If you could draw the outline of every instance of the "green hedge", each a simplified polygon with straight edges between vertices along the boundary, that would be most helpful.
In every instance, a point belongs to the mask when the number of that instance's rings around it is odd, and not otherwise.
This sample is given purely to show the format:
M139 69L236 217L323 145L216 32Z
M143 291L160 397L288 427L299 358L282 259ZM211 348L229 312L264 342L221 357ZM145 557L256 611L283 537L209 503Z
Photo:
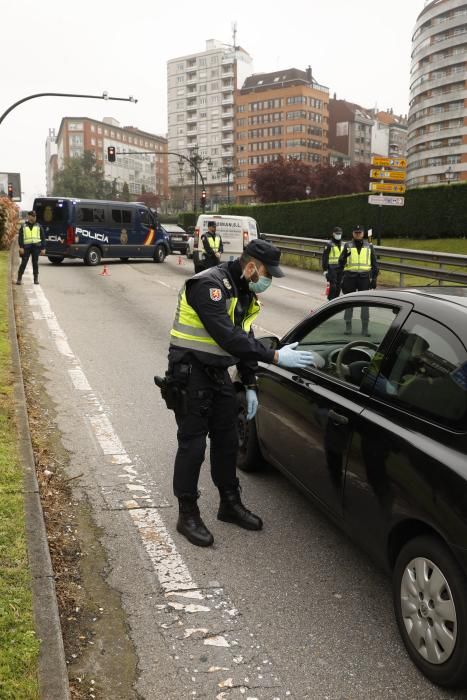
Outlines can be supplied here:
M321 238L327 238L335 225L339 225L344 229L344 233L348 235L355 223L372 229L376 240L380 207L368 204L368 193L360 194L293 202L276 203L272 204L222 206L220 212L252 216L258 221L260 231L273 234ZM446 237L467 237L467 182L463 182L412 189L406 192L404 207L390 206L381 207L382 234L387 237L407 237L424 239Z

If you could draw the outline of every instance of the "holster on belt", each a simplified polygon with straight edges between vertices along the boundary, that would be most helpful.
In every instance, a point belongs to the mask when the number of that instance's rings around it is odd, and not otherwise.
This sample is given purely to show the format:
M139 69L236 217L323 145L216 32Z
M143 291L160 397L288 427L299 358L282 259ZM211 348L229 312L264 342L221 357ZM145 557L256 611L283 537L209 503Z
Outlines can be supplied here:
M181 415L186 415L188 411L188 394L187 385L191 369L190 365L180 364L175 366L171 372L166 372L165 377L154 376L154 383L160 388L162 397L165 402L168 409L172 410Z

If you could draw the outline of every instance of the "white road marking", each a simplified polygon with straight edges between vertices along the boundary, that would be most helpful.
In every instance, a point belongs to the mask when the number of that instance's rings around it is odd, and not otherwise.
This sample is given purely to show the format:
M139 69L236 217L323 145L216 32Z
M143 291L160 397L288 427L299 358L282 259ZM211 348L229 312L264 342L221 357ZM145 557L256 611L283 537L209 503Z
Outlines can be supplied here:
M73 384L76 389L80 391L92 391L88 381L81 368L74 368L67 370L70 376Z
M277 285L277 286L283 289L294 292L300 294L308 296L312 296L313 295L308 292L307 292L295 289L296 288L291 288L287 286L281 285Z

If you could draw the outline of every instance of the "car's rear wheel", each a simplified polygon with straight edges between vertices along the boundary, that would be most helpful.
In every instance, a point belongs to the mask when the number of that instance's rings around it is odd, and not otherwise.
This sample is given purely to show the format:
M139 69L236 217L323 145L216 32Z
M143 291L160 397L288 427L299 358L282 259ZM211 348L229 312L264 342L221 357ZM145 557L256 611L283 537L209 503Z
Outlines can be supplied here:
M257 435L255 419L247 420L247 406L245 394L242 390L238 395L238 409L237 428L239 444L237 459L237 467L243 471L248 472L257 471L264 467L264 460L260 451Z
M160 245L156 247L153 258L154 262L159 263L165 262L164 261L166 256L166 252L164 247Z
M87 251L84 260L86 265L92 266L96 266L100 264L102 256L99 248L95 246L91 246Z
M53 264L60 264L62 261L63 263L64 257L62 256L48 256L48 260Z
M398 627L408 652L415 664L432 682L445 687L463 687L467 682L467 600L465 594L467 580L447 546L439 539L433 536L419 536L407 543L399 553L393 575L393 594L395 611Z
M121 257L120 260L125 263L129 262L129 258L127 257Z

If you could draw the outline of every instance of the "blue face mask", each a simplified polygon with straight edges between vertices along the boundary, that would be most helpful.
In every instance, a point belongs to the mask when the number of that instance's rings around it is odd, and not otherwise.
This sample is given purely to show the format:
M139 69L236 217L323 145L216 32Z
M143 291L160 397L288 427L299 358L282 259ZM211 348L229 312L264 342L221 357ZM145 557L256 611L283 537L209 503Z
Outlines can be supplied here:
M263 276L259 276L258 272L259 279L255 282L249 280L249 290L257 294L261 293L267 290L270 286L272 282L270 278Z

